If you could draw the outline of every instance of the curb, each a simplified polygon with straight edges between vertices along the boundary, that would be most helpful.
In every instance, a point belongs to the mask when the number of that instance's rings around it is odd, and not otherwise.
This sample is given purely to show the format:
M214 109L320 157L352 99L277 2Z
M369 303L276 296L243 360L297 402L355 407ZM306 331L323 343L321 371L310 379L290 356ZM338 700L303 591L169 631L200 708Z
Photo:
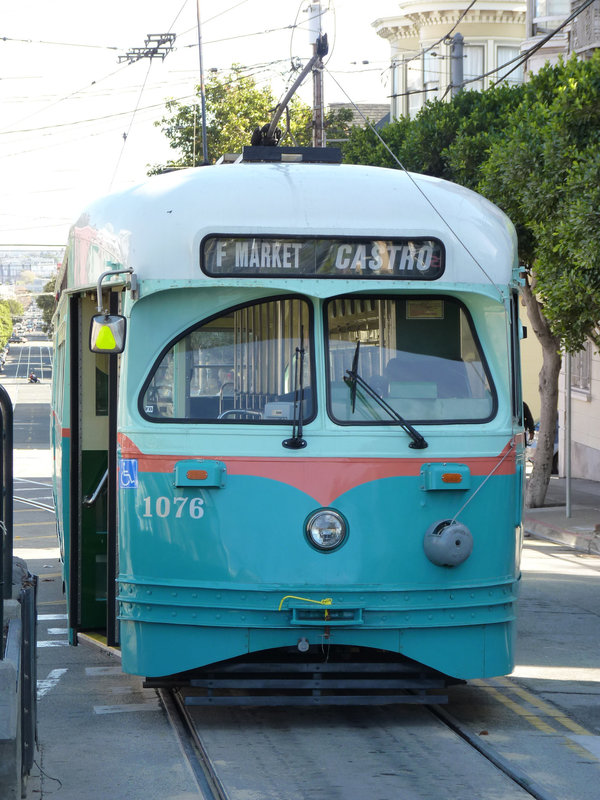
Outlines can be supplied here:
M536 519L524 517L524 532L540 539L544 539L552 542L565 545L579 552L594 555L600 555L600 533L593 530L582 530L578 532L560 527L547 522L542 522Z

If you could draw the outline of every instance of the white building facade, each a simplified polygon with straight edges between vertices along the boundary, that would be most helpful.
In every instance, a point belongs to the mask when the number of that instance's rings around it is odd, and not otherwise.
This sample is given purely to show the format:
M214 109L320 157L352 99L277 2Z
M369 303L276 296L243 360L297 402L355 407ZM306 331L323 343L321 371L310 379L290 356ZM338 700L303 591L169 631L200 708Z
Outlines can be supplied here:
M391 117L396 119L402 116L414 117L429 98L450 99L453 85L452 73L453 36L458 33L462 34L464 43L462 61L463 89L483 90L505 76L508 82L519 83L523 80L522 66L512 71L519 59L521 43L525 36L526 3L507 0L482 0L467 11L468 4L461 0L424 2L420 0L406 0L400 3L397 15L376 20L373 25L381 37L387 39L391 47L392 67Z

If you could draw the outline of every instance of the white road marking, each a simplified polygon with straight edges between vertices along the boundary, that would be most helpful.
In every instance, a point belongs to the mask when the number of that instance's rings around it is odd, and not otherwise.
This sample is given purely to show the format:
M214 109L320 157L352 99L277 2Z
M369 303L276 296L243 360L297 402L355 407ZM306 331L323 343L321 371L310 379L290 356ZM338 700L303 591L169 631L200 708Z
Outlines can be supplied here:
M40 648L55 647L68 646L68 640L48 640L46 641L37 641L37 647Z
M161 707L158 700L145 703L100 706L94 706L94 713L99 715L117 713L133 712L156 711L160 711Z
M37 681L37 698L38 700L50 691L53 687L57 685L62 675L66 673L68 669L64 668L62 669L55 669L51 671L46 679Z

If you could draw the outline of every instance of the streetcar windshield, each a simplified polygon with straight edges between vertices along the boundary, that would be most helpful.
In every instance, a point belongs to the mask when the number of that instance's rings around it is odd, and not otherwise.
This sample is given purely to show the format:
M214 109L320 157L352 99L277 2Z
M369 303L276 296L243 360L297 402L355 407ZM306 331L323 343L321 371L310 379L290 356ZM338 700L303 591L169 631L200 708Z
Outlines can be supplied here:
M490 420L495 408L495 396L490 376L469 316L460 302L450 297L388 296L374 297L343 297L330 300L326 305L328 376L328 412L335 421L344 424L393 424L384 407L373 398L373 392L407 421L416 423L478 421ZM366 391L352 381L352 371L358 372L371 391Z
M158 421L197 421L227 423L266 423L289 422L297 418L301 407L304 422L314 417L312 377L311 311L307 302L298 297L251 303L203 321L172 344L156 365L142 395L142 412L147 418ZM299 397L300 386L303 393L302 404ZM299 375L300 363L304 372Z

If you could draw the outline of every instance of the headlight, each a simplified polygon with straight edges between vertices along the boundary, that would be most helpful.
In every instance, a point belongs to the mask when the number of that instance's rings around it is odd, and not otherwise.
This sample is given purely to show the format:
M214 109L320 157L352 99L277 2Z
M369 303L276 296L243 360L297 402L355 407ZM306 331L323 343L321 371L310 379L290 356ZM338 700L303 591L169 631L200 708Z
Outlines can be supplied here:
M345 539L347 532L347 525L345 519L338 512L327 509L317 511L310 516L306 524L306 532L309 542L315 547L320 550L329 551L339 547Z

